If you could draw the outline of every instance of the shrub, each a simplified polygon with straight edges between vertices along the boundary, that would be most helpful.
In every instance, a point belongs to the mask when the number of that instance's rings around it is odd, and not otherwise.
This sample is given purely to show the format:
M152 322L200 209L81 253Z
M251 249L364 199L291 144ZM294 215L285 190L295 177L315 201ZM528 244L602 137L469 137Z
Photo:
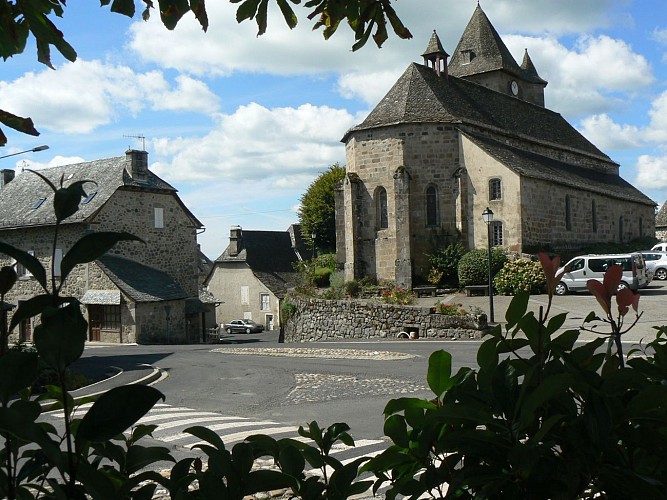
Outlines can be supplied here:
M459 263L462 257L466 254L466 250L461 242L455 242L442 249L437 250L434 254L428 256L429 263L432 266L429 275L428 281L435 285L443 283L456 287L459 283L458 270ZM431 281L431 274L434 270L441 273L441 275L437 282Z
M349 281L345 282L344 286L346 293L349 297L358 297L359 294L361 289L361 286L359 282L355 280L351 280L353 281Z
M484 249L475 249L465 254L459 262L458 273L459 284L462 286L488 284L489 273L488 268L488 250ZM492 269L492 275L497 274L507 261L507 257L502 248L494 248L491 253Z
M321 287L325 287L329 286L330 282L330 277L333 271L329 268L316 268L314 272L314 282L316 286Z
M296 305L287 298L282 302L281 307L281 317L284 322L288 321L296 312Z
M545 277L539 262L526 259L518 259L511 262L507 262L503 268L498 272L494 278L493 284L498 293L502 295L514 295L520 292L535 294L541 293L546 283Z

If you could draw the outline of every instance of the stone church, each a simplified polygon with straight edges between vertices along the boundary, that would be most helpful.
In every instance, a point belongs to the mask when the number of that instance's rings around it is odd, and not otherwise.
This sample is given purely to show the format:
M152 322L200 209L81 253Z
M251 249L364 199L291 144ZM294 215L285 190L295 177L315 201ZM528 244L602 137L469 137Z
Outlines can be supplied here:
M547 84L539 75L526 50L521 65L517 63L478 4L450 60L435 31L422 55L424 64L412 63L363 122L347 131L342 140L346 148L346 177L336 191L337 261L344 264L346 281L367 276L410 288L429 272L428 255L459 237L467 248L486 248L487 240L512 252L534 252L542 248L574 248L594 242L628 241L641 236L655 235L655 203L619 176L619 165L579 133L561 115L545 107L544 91ZM493 220L488 227L481 215L488 206L493 212Z

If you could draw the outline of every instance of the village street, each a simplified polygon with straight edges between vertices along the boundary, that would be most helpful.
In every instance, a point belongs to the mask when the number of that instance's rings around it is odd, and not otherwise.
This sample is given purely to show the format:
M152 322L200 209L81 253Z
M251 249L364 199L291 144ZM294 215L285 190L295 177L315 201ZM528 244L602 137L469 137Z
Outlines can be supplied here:
M91 373L115 365L129 372L143 363L160 369L164 376L154 386L166 395L166 400L151 411L141 422L159 425L154 437L171 448L176 456L186 452L197 440L181 431L192 425L204 425L219 433L226 444L232 444L251 434L260 433L281 437L297 437L296 428L315 420L323 427L336 422L347 422L357 443L356 455L374 453L386 446L383 430L383 408L390 399L400 397L432 397L426 383L428 357L434 350L445 349L453 355L453 372L464 366L474 366L480 340L388 340L290 344L278 343L278 332L227 335L220 344L148 346L89 344L80 363ZM654 326L667 324L667 311L664 305L667 289L661 282L653 282L649 288L641 291L640 310L644 312L640 321L625 338L627 346L655 335ZM595 299L586 293L555 298L552 313L569 312L564 329L579 327L589 311L600 309ZM487 309L489 298L455 295L437 299ZM496 321L503 321L509 297L494 297ZM533 296L529 305L532 311L546 304L546 296ZM421 305L430 305L435 299L421 298ZM591 339L594 334L583 334L582 339Z

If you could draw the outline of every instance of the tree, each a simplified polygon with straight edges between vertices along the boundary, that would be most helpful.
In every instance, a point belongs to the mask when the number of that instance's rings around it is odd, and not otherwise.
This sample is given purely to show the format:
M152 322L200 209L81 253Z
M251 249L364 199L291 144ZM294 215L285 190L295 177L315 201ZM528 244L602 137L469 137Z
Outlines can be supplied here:
M335 211L334 190L336 181L344 179L345 168L336 163L327 170L319 175L310 185L301 198L301 206L298 213L302 234L305 240L319 249L326 252L334 252L336 245L335 222ZM312 233L316 235L314 243L311 237Z
M38 61L52 68L50 52L52 45L69 61L76 61L77 52L65 39L63 34L48 16L63 17L67 0L0 0L0 56L5 60L24 51L29 37L33 36L36 40ZM308 19L316 19L313 29L323 28L323 36L327 39L333 35L342 21L346 21L355 34L355 42L352 49L357 50L365 44L373 31L373 39L379 48L388 37L386 24L388 20L394 32L399 38L408 39L412 37L408 29L404 26L391 5L391 0L309 0L303 6L309 10ZM209 26L204 0L158 0L161 21L167 29L173 30L184 15L191 11L205 32ZM274 0L229 0L239 5L236 14L237 22L254 19L258 27L258 35L264 34L267 28L268 4ZM0 123L21 132L32 135L39 135L31 119L18 116L0 109ZM133 18L136 12L134 0L99 0L102 7L110 5L110 11ZM299 5L301 0L275 0L287 24L291 29L297 25L298 19L289 3ZM142 12L142 18L147 21L154 5L152 0L141 0L145 6ZM0 128L0 146L4 146L8 140Z

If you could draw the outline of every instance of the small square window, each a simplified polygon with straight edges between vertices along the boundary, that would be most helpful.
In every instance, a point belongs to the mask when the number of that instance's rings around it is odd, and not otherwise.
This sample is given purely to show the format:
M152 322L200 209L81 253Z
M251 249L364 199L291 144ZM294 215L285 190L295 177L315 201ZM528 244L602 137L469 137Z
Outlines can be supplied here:
M97 193L96 190L95 192L89 193L86 197L82 202L82 204L87 204L91 202Z
M164 209L160 207L155 207L154 210L154 227L157 228L164 228Z
M45 202L46 198L45 197L41 197L43 198L40 198L33 204L32 209L36 209L38 208Z

